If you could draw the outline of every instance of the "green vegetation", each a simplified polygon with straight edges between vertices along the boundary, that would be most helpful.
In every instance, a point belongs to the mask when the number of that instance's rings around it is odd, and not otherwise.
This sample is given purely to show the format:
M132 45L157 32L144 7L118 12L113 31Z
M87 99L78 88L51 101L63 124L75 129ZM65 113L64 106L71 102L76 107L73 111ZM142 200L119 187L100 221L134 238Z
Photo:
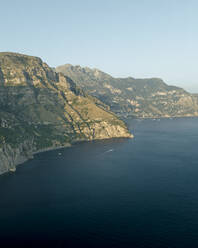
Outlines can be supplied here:
M127 78L114 78L107 74L96 69L82 68L79 66L74 66L67 64L69 65L60 66L56 68L56 72L60 72L74 80L76 84L93 96L98 98L105 106L110 106L111 111L120 116L148 117L189 116L187 115L198 116L198 96L189 93L180 88L173 86L169 86L160 79L159 78L141 79L136 79L131 77Z
M44 149L57 147L66 145L73 142L84 140L109 138L114 137L131 137L124 123L113 114L104 110L108 107L97 99L88 95L69 78L55 72L38 58L14 53L0 53L0 147L5 149L0 149L0 160L7 164L0 164L0 174L6 168L10 168L15 166L15 159L20 161L20 155L22 161L31 156L32 152ZM103 129L111 130L112 125L114 131L109 135ZM119 129L119 133L115 130ZM123 128L121 133L120 128Z

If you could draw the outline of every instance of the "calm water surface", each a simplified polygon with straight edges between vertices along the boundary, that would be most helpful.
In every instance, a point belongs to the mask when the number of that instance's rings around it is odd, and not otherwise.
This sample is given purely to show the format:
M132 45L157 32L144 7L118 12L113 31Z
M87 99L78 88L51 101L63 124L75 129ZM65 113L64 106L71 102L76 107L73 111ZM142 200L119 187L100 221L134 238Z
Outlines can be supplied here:
M172 248L176 247L194 248L198 247L198 118L188 118L186 119L139 120L128 121L131 131L135 133L135 138L130 140L123 139L83 143L70 148L37 154L34 159L18 167L16 173L0 176L0 239L1 247L15 246L26 247L110 247L124 247Z

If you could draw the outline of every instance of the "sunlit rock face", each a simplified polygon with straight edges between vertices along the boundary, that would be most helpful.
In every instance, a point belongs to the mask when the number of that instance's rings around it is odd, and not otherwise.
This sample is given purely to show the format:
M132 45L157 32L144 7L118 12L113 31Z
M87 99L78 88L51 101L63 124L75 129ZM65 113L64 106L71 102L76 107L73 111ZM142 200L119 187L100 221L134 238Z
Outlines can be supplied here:
M39 58L30 56L12 53L0 53L0 174L10 170L14 171L16 165L32 157L34 152L68 146L74 142L84 140L103 139L119 137L132 137L124 123L108 110L107 106L97 99L88 95L75 84L70 78L55 72L45 63Z
M107 105L110 106L111 111L121 116L129 116L150 118L159 117L175 117L198 116L198 98L196 94L191 94L180 88L173 86L169 86L160 79L159 78L137 79L131 77L127 78L114 78L107 74L96 69L84 68L77 66L73 66L68 64L55 68L57 72L61 72L75 81L78 85L84 89L90 94L96 97L102 101Z

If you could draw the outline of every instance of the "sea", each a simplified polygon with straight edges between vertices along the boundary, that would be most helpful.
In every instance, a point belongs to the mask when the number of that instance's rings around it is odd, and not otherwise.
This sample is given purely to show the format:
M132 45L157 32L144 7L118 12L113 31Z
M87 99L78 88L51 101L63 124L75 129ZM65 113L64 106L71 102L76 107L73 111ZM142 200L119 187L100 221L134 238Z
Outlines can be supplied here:
M134 139L114 139L80 143L68 148L36 154L33 159L17 167L16 173L8 173L0 176L0 247L38 247L119 248L198 248L198 118L173 118L171 119L128 119L127 123L130 130L134 135Z

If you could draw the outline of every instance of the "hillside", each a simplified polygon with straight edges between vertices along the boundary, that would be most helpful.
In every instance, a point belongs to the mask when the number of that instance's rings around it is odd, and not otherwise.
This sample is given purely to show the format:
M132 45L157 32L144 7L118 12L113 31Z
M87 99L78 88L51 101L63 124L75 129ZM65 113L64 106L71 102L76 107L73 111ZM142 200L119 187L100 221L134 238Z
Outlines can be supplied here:
M53 71L50 67L39 58L30 56L12 53L0 53L0 174L12 170L14 171L16 165L32 157L35 152L50 149L54 149L57 147L64 147L78 141L124 137L133 137L128 131L124 123L120 120L112 113L105 110L106 106L98 100L88 95L76 85L71 79Z
M178 87L168 85L158 78L136 79L131 77L125 78L114 78L107 74L97 69L91 69L87 67L83 68L79 66L73 66L69 64L64 65L56 68L56 72L61 72L65 75L70 77L73 80L81 87L94 97L96 97L106 104L109 105L111 110L118 115L127 117L128 116L148 118L161 117L175 117L198 116L198 99L197 95L189 93Z

